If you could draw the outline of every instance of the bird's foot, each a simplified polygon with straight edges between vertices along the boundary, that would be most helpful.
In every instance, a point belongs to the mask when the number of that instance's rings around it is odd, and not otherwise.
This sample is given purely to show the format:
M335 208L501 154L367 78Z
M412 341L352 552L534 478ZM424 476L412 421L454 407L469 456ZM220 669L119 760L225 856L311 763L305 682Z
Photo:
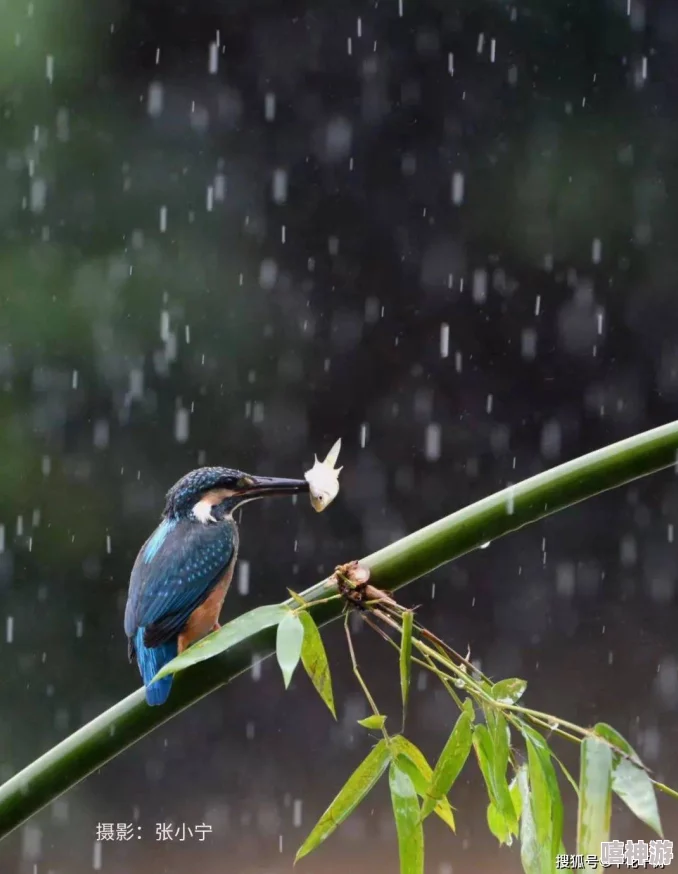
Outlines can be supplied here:
M213 627L212 629L212 633L221 629L221 626L219 622L216 622Z

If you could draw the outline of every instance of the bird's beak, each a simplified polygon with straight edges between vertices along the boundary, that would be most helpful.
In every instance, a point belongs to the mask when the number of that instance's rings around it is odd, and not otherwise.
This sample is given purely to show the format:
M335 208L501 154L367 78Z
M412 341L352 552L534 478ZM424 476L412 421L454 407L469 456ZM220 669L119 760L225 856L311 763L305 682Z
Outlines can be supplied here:
M270 477L252 476L253 484L246 489L244 493L248 498L273 496L280 495L292 495L300 493L309 493L309 486L308 481L304 480Z

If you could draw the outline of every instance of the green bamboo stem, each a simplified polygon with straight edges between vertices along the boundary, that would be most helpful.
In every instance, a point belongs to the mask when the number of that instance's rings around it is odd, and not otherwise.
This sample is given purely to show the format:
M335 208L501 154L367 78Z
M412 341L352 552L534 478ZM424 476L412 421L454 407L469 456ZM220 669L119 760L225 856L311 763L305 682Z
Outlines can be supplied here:
M528 524L602 492L676 464L678 448L678 422L674 422L614 444L509 487L452 514L360 560L371 571L370 583L384 590L394 590L468 552ZM256 633L230 650L177 674L169 700L163 707L147 707L141 688L91 721L0 786L0 839L75 784L170 718L247 670L255 659L263 659L274 653L276 629L272 627ZM300 593L306 602L324 601L311 607L316 622L323 623L335 619L341 614L342 601L325 599L335 591L327 579ZM284 602L293 609L294 598Z

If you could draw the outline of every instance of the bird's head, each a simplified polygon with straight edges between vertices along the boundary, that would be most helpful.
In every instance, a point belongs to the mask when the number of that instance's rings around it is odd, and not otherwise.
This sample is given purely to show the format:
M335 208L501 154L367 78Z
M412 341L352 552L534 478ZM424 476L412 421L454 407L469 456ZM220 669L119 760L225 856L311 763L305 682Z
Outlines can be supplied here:
M295 494L309 491L309 484L304 480L257 476L248 474L238 470L222 467L203 467L186 474L168 491L163 515L168 518L193 518L200 522L217 521L231 514L238 506L255 499L270 496Z

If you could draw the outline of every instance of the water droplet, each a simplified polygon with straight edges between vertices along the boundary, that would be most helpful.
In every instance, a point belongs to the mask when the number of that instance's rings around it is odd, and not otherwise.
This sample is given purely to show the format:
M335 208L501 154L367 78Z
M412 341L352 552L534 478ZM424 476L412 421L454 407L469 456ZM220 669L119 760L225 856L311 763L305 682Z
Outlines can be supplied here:
M440 337L440 353L442 358L447 358L449 355L449 345L450 329L448 323L441 324Z
M216 42L212 42L209 46L208 71L211 74L216 74L218 71L218 55L219 47Z

